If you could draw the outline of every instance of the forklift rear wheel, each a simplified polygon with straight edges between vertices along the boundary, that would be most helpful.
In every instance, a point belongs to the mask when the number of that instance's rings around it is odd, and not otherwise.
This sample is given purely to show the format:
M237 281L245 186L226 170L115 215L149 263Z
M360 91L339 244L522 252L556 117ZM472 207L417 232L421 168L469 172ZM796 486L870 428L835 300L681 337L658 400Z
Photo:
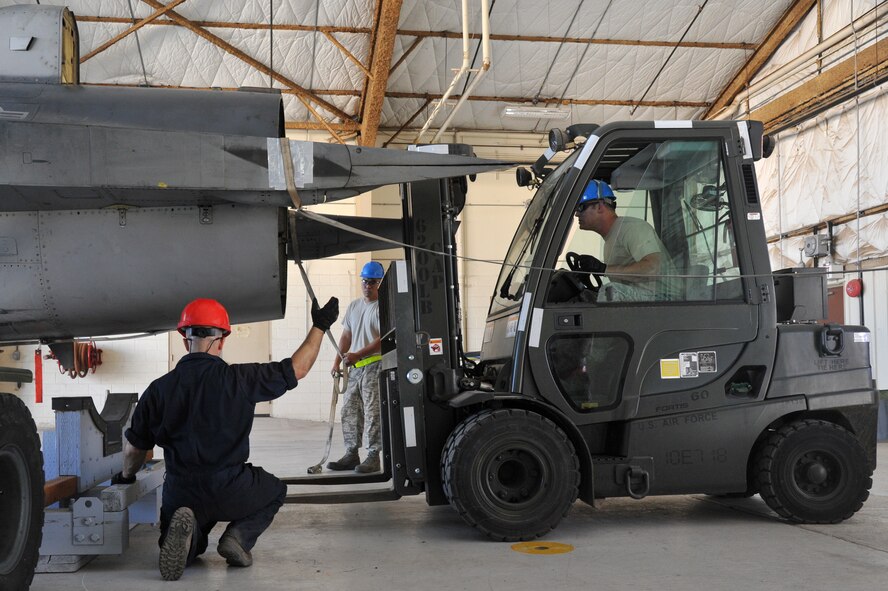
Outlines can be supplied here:
M761 496L776 513L794 522L807 523L837 523L850 517L863 506L872 485L872 474L865 450L854 436L841 426L821 420L802 420L784 426L772 434L762 448L756 466Z
M43 500L44 475L42 454L35 424L25 404L18 398L8 394L0 393L0 589L22 590L29 588L36 567L41 540L44 513Z
M514 409L481 412L463 421L451 434L444 448L442 459L442 477L445 494L464 520L490 537L500 541L517 541L538 538L553 529L566 514L577 497L579 481L579 463L573 446L562 429L537 413Z

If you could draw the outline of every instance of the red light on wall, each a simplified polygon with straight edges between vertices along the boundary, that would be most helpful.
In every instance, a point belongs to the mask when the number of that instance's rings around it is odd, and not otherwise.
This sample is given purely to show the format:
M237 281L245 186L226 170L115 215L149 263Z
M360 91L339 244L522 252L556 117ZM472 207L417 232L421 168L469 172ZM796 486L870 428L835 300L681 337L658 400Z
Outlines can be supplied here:
M848 296L856 298L861 296L863 291L863 282L859 279L852 279L846 284L845 289Z

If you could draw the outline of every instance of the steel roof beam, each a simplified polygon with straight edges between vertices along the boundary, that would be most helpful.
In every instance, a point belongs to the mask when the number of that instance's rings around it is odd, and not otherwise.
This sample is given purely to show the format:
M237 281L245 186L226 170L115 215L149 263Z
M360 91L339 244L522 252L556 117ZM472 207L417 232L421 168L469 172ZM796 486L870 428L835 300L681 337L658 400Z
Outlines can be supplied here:
M306 25L282 23L274 23L273 27L275 31L325 32L334 33L355 33L368 34L372 32L370 28L364 27L331 26L323 25ZM271 28L270 23L257 23L214 21L205 21L191 20L194 25L204 28L214 28L260 30L267 30ZM117 23L126 24L134 24L134 18L88 15L77 15L77 22ZM151 25L184 26L177 22L169 20L157 20L150 23Z
M320 32L349 59L359 67L368 77L372 77L369 69L355 56L340 42L336 38L333 33L325 31Z
M514 34L491 34L491 41L512 41L606 45L646 46L661 47L675 47L675 41L657 40L610 39L574 37L531 36ZM317 26L275 23L274 29L292 31L342 33L355 33L372 34L372 30L365 27ZM683 41L678 47L724 49L754 50L759 46L754 43L736 42ZM270 24L215 21L192 21L195 25L206 28L268 29ZM396 35L426 38L462 38L462 32L441 31L397 30ZM104 22L133 23L132 18L77 15L78 22ZM178 23L166 20L156 20L149 24L156 25L178 25ZM480 33L469 33L470 39L481 39Z
M250 65L264 74L269 76L292 89L304 100L310 100L337 117L347 121L352 117L332 104L317 96L284 76L213 34L172 10L169 10L166 16L216 46ZM164 8L166 7L155 0L141 0L156 9Z
M157 9L150 15L134 24L121 33L117 35L95 48L80 59L81 64L109 48L130 34L136 31L186 1L187 0L175 0L162 8Z
M673 107L706 108L711 103L703 101L658 101L648 100L640 102L628 99L580 99L549 97L539 97L536 101L540 103L552 105L579 105L594 106L598 105L619 106L641 106L669 108ZM518 96L504 96L472 95L466 100L483 102L534 103L534 98ZM416 99L427 101L440 100L444 95L425 93L389 91L385 93L385 98ZM315 89L314 93L320 96L345 96L356 97L361 95L361 90L331 89ZM351 119L341 123L329 124L333 129L352 130L357 128L361 125ZM136 84L83 83L82 86L116 86L137 87L141 85ZM173 88L199 90L204 87L169 85L155 85L154 88ZM228 91L238 91L238 87L219 87L215 90ZM294 94L299 95L297 91L289 89L279 89L284 94ZM450 97L458 100L462 96L457 94Z
M360 144L364 146L374 146L378 129L392 62L392 57L396 35L397 26L400 16L402 0L379 0L377 14L371 62L371 73L366 84L360 119L361 123L361 131Z
M750 113L748 118L764 122L766 132L773 133L799 123L866 90L873 89L888 78L888 39L884 39L857 52L849 58L830 68Z
M775 52L808 13L817 0L796 0L790 7L744 65L722 91L701 118L706 119L710 118L730 104L774 54Z

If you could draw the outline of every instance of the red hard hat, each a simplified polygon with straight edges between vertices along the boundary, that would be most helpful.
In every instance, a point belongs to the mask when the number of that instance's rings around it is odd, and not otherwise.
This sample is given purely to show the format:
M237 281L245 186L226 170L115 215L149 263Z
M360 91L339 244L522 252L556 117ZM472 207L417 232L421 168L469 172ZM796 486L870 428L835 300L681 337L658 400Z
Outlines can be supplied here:
M216 300L204 298L200 298L194 300L185 306L181 314L180 320L178 324L178 331L184 336L186 327L211 327L223 330L226 337L231 331L228 313L222 305Z

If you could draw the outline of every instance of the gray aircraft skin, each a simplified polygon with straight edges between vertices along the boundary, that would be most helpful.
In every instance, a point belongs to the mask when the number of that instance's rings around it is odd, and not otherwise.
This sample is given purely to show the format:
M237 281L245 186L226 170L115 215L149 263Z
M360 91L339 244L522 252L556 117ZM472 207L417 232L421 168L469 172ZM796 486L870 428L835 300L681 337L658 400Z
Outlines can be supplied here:
M287 260L370 250L384 243L303 220L294 210L282 152L290 150L292 188L301 206L349 198L382 185L467 175L505 168L511 164L467 156L288 140L283 146L284 122L280 93L254 89L237 92L79 86L76 22L71 12L61 7L28 5L0 8L0 343L69 339L73 337L161 331L172 328L184 303L196 297L215 297L227 306L235 323L281 318L285 309ZM391 239L399 239L399 226L390 220L340 219Z

